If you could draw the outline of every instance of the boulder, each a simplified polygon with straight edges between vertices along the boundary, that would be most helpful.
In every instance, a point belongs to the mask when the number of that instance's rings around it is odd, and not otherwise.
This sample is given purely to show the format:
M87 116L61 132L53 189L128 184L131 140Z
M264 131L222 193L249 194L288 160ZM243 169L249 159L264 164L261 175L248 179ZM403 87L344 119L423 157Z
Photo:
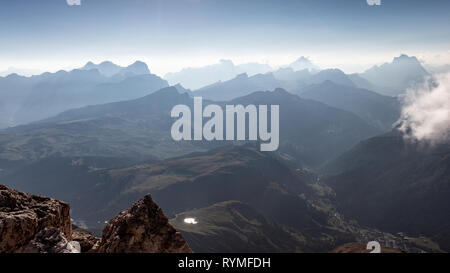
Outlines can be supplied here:
M30 242L23 252L26 253L80 253L80 245L78 242L74 241L69 242L59 228L51 227L47 227L42 230L38 232L34 239Z
M99 243L100 239L100 238L94 236L94 235L87 231L74 225L72 227L73 232L72 233L72 239L75 241L79 242L79 243L81 247L81 252L85 253L86 252L90 252L94 251L94 246L95 246Z

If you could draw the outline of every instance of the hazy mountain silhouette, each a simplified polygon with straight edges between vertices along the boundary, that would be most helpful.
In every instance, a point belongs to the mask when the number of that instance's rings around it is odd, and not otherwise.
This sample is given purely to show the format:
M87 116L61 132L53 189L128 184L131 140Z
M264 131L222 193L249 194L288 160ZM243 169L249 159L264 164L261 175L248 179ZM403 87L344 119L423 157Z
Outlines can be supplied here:
M384 131L389 131L392 129L393 125L400 117L400 103L397 98L384 96L369 90L355 87L340 85L330 81L326 81L320 84L315 84L305 87L299 92L299 96L303 98L311 99L322 102L328 105L354 113L366 121L367 123Z
M450 231L450 202L448 198L450 191L450 144L445 144L437 146L429 146L418 143L411 143L404 140L402 135L394 131L392 133L363 141L349 151L327 165L324 170L332 175L323 179L336 191L337 206L349 217L356 219L361 223L391 232L407 232L413 235L424 235L434 237L443 250L450 251L450 245L447 238Z
M310 78L305 79L305 83L308 84L316 84L321 83L328 80L338 84L355 87L355 85L353 81L342 71L338 69L326 69L314 74L312 74Z
M202 151L228 143L224 141L185 141L177 142L172 140L170 130L173 120L170 116L171 108L178 104L185 104L192 108L193 100L187 93L180 94L175 87L168 87L141 98L133 100L85 107L64 112L54 117L33 124L15 127L0 132L0 157L8 161L15 160L32 161L51 156L90 156L148 158L164 158L181 155L194 151ZM365 122L355 114L334 108L319 102L302 99L283 90L279 89L274 91L258 92L227 102L219 102L222 106L227 103L248 105L249 104L280 105L280 151L284 151L297 159L303 164L310 166L317 166L343 152L361 140L381 132ZM212 102L205 100L204 106Z
M149 73L145 63L137 62L125 68L121 68L109 62L105 62L95 66L111 72L116 68L120 68L119 72L110 77L104 75L96 68L88 70L82 69L77 69L70 71L60 71L53 73L48 72L30 77L25 77L14 74L4 77L0 77L0 89L2 89L2 103L0 110L3 114L0 118L0 128L27 123L49 117L69 109L83 106L138 98L169 85L168 83L157 76ZM87 63L87 67L94 66Z
M301 56L296 60L288 65L288 67L292 68L295 71L303 70L305 69L311 72L316 72L320 70L318 66L314 65L307 57Z
M174 85L174 86L180 94L186 93L190 96L192 97L194 96L193 92L189 89L184 88L181 84L178 84Z
M91 62L89 62L83 67L80 69L87 70L96 69L102 74L105 76L110 77L117 74L123 74L132 73L137 75L146 74L150 74L150 71L145 63L140 61L137 61L130 65L126 67L122 67L115 64L109 61L104 61L104 62L97 64L95 64Z
M197 90L192 93L196 96L201 96L206 99L217 101L223 101L228 100L247 95L256 91L265 90L271 90L276 88L280 86L280 82L276 79L272 73L260 74L255 75L250 77L245 73L238 75L234 78L228 81L223 82L219 82L209 85Z
M41 73L41 71L37 69L32 69L22 68L10 67L6 70L2 71L0 71L0 76L6 77L7 76L11 74L18 74L24 76L29 76L36 75Z
M281 68L272 72L273 74L278 80L283 81L295 82L304 81L310 77L311 77L311 73L306 69L294 71L295 70L290 67L285 67L287 68Z
M173 121L169 114L173 106L177 104L192 105L192 99L186 94L179 94L175 87L168 87L147 96L134 100L85 107L66 111L52 118L31 124L10 128L0 132L1 159L33 161L43 158L53 156L91 156L122 157L142 159L151 158L163 158L203 149L194 147L200 143L194 142L181 143L171 140L170 129Z
M383 91L379 92L381 90L383 90L383 88L376 85L372 83L358 74L356 73L351 74L347 75L348 77L355 85L357 87L370 90L375 91L381 94L383 93Z
M369 125L359 117L352 113L332 107L317 101L307 99L303 99L282 89L277 89L274 91L256 92L246 96L232 100L229 104L244 104L268 105L272 104L279 105L280 111L280 144L279 151L284 152L294 157L301 163L308 166L317 166L343 152L361 140L377 134L381 131Z
M375 66L367 70L363 73L360 76L370 81L371 83L381 87L381 88L375 91L388 95L396 96L405 92L407 88L414 84L422 82L426 76L430 75L422 66L415 56L410 57L402 53L399 57L395 57L391 63L386 63L380 66Z
M339 84L354 87L356 86L345 73L338 69L328 69L315 73L310 73L307 69L295 71L291 68L282 68L275 71L264 74L258 74L250 77L246 74L241 74L230 80L223 82L218 82L204 87L193 92L193 94L208 99L217 101L228 100L247 95L255 91L270 90L280 87L292 92L296 93L304 87L311 84L318 84L328 80L332 81Z
M168 73L163 77L171 84L174 85L179 83L188 88L193 89L197 89L214 83L220 81L225 81L234 78L237 74L246 73L250 75L269 72L272 68L265 64L251 63L236 65L230 60L220 60L220 63L199 67L193 67L185 68L178 72Z

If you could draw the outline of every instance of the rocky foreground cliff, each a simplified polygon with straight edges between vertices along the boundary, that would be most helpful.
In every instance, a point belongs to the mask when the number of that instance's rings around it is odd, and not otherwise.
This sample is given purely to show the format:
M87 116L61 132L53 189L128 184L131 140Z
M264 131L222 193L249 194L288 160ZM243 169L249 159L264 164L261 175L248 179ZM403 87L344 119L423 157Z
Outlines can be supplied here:
M47 197L25 193L10 189L0 184L0 253L75 253L79 252L116 253L136 253L140 252L151 253L179 253L192 252L182 236L169 223L162 211L153 201L149 194L132 205L129 209L123 211L113 218L104 229L102 238L97 238L91 234L76 227L72 229L70 214L70 207L67 203Z
M72 233L70 215L70 208L67 203L46 197L24 193L14 190L9 190L6 186L0 185L0 252L14 253L15 252L23 252L32 239L33 240L39 232L49 227L53 227L59 230L69 242L72 238Z

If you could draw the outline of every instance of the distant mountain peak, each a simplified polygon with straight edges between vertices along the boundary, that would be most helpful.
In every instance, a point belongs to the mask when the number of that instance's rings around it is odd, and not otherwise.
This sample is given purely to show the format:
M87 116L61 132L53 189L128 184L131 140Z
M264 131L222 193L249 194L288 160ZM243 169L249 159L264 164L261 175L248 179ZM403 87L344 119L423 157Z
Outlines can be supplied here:
M320 69L310 61L307 57L302 56L287 66L290 67L295 71L307 69L310 71L315 71Z
M98 64L96 64L91 61L89 61L86 65L79 69L84 70L89 70L96 69L102 74L108 77L118 73L123 68L109 61L104 61Z
M394 61L396 59L411 59L411 58L415 59L417 57L413 56L409 56L406 54L403 53L401 54L397 57L394 57Z
M392 62L383 64L379 66L373 66L360 75L361 76L373 84L374 84L382 87L387 90L381 93L391 95L398 95L404 93L409 86L422 82L429 73L423 68L418 59L414 56L409 56L405 54L401 54L400 56L393 58Z
M139 65L143 65L147 66L146 63L138 60L137 60L132 64L129 66Z
M295 61L298 62L304 62L311 63L309 59L306 57L302 56L300 57Z
M414 56L409 56L406 54L402 54L398 56L393 58L392 62L389 63L387 62L379 66L376 65L365 71L368 72L369 72L373 70L380 69L384 67L387 67L395 65L404 64L412 65L416 66L422 70L425 70L421 65L418 59Z
M292 94L285 90L286 89L280 88L275 88L273 92L276 93L283 94L291 96Z
M116 65L110 61L104 61L99 64L101 65Z
M146 63L145 63L141 61L136 61L123 70L127 71L125 72L131 72L137 74L150 74L150 71Z
M181 96L190 96L186 93L182 93L174 86L169 86L156 91L141 98L139 98L136 100L147 98L153 99L166 98L175 98Z
M337 68L328 68L330 69L325 69L319 72L319 74L332 74L341 75L345 75L345 73L341 70Z
M180 82L183 86L192 90L197 90L216 83L227 81L234 78L238 75L244 72L251 76L261 73L265 73L271 70L270 66L266 64L256 63L255 62L251 63L235 64L230 59L221 59L218 63L210 64L205 66L195 67L187 67L177 72L168 73L163 77L172 85Z
M140 61L136 61L132 64L126 67L119 66L110 61L104 61L98 64L96 64L89 60L86 65L79 69L84 70L89 70L96 69L102 74L108 77L118 74L123 74L132 73L138 75L146 74L150 74L150 71L146 63Z
M16 73L12 73L8 75L7 74L6 78L11 78L9 79L14 78L19 78L24 77Z
M394 58L392 62L392 63L405 62L405 61L418 64L419 66L420 64L420 63L418 59L414 56L409 56L405 54L401 54L400 56Z
M189 89L184 88L180 83L177 84L173 86L180 94L182 94L187 93L188 95L193 96L193 94L191 90Z

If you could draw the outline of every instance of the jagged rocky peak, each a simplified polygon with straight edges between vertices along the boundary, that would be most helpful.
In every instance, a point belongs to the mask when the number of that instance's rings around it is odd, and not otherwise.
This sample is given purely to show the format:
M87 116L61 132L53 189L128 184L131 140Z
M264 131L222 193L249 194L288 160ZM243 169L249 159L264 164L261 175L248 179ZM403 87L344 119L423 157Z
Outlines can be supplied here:
M43 196L29 194L10 189L3 185L0 185L0 252L12 253L17 252L22 252L31 240L41 231L48 227L58 228L69 242L72 237L72 233L70 215L70 208L67 203Z
M102 238L96 252L106 253L188 253L192 251L180 233L175 230L169 223L167 218L159 207L153 201L150 195L146 195L145 197L135 203L128 209L120 213L110 221L104 229Z

